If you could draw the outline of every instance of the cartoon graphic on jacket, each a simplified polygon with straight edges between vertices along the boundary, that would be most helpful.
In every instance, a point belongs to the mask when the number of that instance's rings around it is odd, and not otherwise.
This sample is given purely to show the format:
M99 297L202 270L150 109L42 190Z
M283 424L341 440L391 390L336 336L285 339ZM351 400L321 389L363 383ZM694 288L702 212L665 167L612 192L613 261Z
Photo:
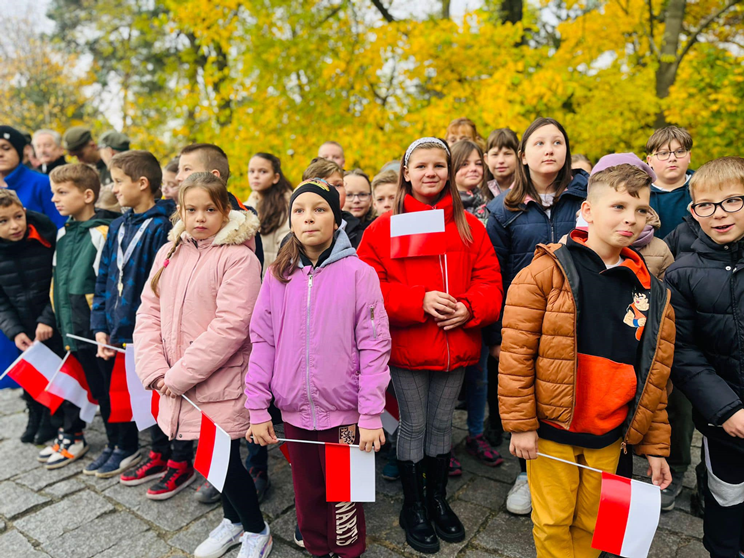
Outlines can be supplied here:
M252 424L271 421L268 409L273 396L285 422L304 430L324 430L353 423L367 429L381 429L381 414L384 408L385 392L390 380L388 363L391 347L388 320L377 275L373 269L358 258L343 227L335 233L334 243L313 266L302 260L287 284L277 280L271 271L267 272L254 311L250 327L253 349L246 379L246 406L250 411Z
M111 223L101 259L96 283L91 316L91 328L94 333L103 332L109 334L111 344L131 343L135 322L135 315L140 303L140 295L148 279L154 258L158 251L167 241L168 234L172 227L170 217L175 212L175 203L171 200L158 200L155 206L143 213L135 213L130 209L121 217ZM123 267L123 275L119 277L118 254L120 231L123 231L121 242L121 251L126 254L130 248L130 243L137 238L136 243Z
M623 321L627 325L636 329L635 339L640 341L647 318L647 313L649 309L649 303L647 295L643 293L634 292L633 295L633 303L628 306L626 315Z

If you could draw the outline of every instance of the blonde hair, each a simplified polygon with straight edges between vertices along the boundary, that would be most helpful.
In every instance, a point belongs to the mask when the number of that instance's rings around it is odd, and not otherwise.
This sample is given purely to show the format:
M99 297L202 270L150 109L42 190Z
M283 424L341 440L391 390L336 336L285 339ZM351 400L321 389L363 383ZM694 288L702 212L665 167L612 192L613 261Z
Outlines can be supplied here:
M69 183L83 193L87 190L91 190L94 194L93 203L98 199L100 191L100 181L98 172L88 165L80 163L62 165L52 170L49 176L51 182L55 184Z
M312 160L310 164L303 173L302 178L303 181L312 179L313 178L321 178L326 179L336 173L338 173L342 178L344 175L344 171L338 164L331 160L320 157L317 157Z
M205 190L209 195L211 200L223 216L228 220L231 209L228 192L225 184L222 179L209 172L195 172L188 177L183 183L179 191L178 198L178 205L179 209L183 208L185 204L185 196L191 190L198 188ZM162 274L183 240L179 234L173 241L170 249L163 262L163 264L153 277L150 283L151 288L156 296L160 296L158 285ZM174 224L181 220L180 212L178 210L170 217Z
M696 189L701 187L713 187L720 190L728 186L735 185L744 187L744 158L738 157L723 157L708 162L701 166L693 175L689 185L690 193L693 198Z
M647 172L640 168L630 164L625 163L602 170L596 173L591 176L588 183L587 198L591 199L595 199L599 188L603 186L611 188L616 191L624 191L633 197L639 198L639 192L645 188L650 188L652 182L652 178Z
M483 150L486 146L486 143L483 137L478 133L476 125L471 119L462 117L464 118L458 118L450 122L447 128L445 138L449 136L452 132L461 128L465 128L468 129L471 136L471 140L478 144Z

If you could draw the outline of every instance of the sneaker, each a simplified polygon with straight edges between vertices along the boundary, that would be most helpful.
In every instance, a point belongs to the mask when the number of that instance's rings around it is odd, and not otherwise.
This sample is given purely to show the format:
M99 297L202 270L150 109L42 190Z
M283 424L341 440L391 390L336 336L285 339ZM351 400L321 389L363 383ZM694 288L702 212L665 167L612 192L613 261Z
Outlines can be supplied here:
M163 477L168 467L166 461L161 453L150 451L148 456L142 464L137 468L120 476L120 483L129 486L136 486L152 480Z
M170 460L167 463L167 470L161 479L157 483L150 487L146 494L147 498L154 500L164 500L169 499L188 486L196 479L195 471L191 463L187 462L177 462Z
M261 503L264 499L268 490L271 486L271 482L268 476L267 471L253 467L248 471L253 479L257 494L258 502Z
M216 503L220 501L221 496L220 492L207 481L202 485L198 488L195 495L196 500L202 503L207 504L211 504Z
M137 464L142 459L141 450L128 451L117 448L113 451L108 461L95 472L96 477L101 478L110 478L116 476L125 471L130 467Z
M262 533L256 533L244 532L240 539L241 544L241 548L237 558L266 558L271 552L273 545L273 541L268 524L264 523L265 527Z
M455 456L452 450L450 454L450 460L448 476L453 477L461 476L463 473L462 466L459 460Z
M682 481L684 476L680 474L676 475L673 474L672 482L669 486L661 491L661 511L670 511L674 509L676 499L682 491L683 487Z
M483 434L472 437L467 435L466 442L466 451L477 458L486 465L494 467L502 464L504 460L498 452L492 448L486 440Z
M391 481L396 481L400 479L400 474L397 460L394 455L388 460L388 461L383 468L382 472L382 476L384 480Z
M40 451L37 457L37 461L41 463L46 463L51 456L59 451L64 437L63 429L61 427L58 432L58 436L52 445L46 447Z
M95 475L98 470L109 460L114 450L114 449L107 446L97 458L83 469L83 475Z
M218 558L222 556L232 548L241 543L241 537L244 533L242 524L238 523L234 524L230 520L225 518L214 530L210 532L209 537L205 540L194 550L194 558Z
M75 461L85 455L89 451L89 446L83 436L76 436L73 438L64 437L58 451L50 456L45 465L46 469L51 470L61 468Z
M301 533L299 527L299 525L296 525L296 526L293 537L294 541L296 545L302 548L305 548L305 544Z
M531 501L531 494L526 473L520 473L517 478L514 485L510 490L507 496L506 507L509 512L516 515L526 515L530 514L532 510Z

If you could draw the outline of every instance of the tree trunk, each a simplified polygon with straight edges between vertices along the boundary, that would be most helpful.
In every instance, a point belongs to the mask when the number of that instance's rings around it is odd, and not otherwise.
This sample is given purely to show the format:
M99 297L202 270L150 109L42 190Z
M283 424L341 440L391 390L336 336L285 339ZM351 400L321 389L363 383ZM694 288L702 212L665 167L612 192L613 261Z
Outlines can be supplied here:
M671 86L675 83L679 62L678 54L680 39L682 32L687 0L669 0L666 10L665 19L665 27L659 57L659 65L656 72L656 94L658 99L664 99L668 97ZM657 128L665 126L666 122L663 110L659 110L655 124Z
M450 8L451 0L442 0L441 18L444 19L449 19L450 17Z
M515 24L521 22L523 18L523 0L503 0L501 7L501 19L503 23L510 23Z

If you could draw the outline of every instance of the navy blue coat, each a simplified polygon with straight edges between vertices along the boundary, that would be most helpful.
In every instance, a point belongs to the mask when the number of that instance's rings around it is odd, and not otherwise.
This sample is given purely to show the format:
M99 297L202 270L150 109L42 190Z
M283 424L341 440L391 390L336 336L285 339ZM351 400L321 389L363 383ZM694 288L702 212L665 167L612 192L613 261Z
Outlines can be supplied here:
M52 194L49 177L45 175L27 168L23 164L19 164L5 179L8 188L15 191L24 207L29 210L44 214L51 219L57 228L63 227L67 218L60 215L52 201Z
M582 170L574 170L573 180L552 207L550 217L539 203L531 200L522 205L522 211L510 211L504 206L505 191L487 205L489 216L486 228L499 260L503 282L504 300L513 279L522 269L531 263L537 245L541 243L556 243L575 228L578 211L587 194L588 174ZM501 344L501 321L484 329L484 340L488 346Z

